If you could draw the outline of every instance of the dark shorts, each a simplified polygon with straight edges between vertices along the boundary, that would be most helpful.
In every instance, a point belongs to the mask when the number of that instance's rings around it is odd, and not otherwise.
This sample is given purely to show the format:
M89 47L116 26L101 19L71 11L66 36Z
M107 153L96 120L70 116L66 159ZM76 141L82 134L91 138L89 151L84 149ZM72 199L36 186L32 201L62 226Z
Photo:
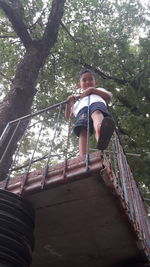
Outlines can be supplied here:
M88 117L88 107L85 107L81 109L77 115L76 119L76 123L74 128L74 132L78 137L80 136L80 132L83 128L86 129L87 129ZM107 108L105 104L101 102L97 102L92 104L89 106L89 131L90 135L92 135L94 130L93 125L93 121L91 117L91 114L97 110L101 111L104 117L109 116L111 116L110 115Z

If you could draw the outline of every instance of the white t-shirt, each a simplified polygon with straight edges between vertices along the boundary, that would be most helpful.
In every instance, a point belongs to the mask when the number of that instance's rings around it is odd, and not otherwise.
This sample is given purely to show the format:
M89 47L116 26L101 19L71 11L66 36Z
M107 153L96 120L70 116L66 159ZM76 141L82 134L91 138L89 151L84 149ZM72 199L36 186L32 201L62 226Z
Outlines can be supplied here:
M100 96L96 94L92 94L90 95L78 100L74 105L72 111L75 117L76 117L78 113L82 108L92 104L92 103L99 102L103 102L106 106L106 101ZM103 88L97 88L95 89L108 93L112 98L112 94L113 93L109 92Z

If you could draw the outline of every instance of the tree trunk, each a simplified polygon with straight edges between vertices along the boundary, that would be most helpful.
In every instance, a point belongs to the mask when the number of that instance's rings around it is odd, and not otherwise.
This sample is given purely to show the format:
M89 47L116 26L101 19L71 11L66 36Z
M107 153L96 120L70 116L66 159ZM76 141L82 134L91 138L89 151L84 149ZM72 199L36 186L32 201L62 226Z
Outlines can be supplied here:
M50 50L53 46L56 41L59 27L63 13L64 4L66 0L53 0L51 12L48 21L43 37L39 40L32 40L28 34L23 35L21 30L20 37L22 39L23 43L26 48L26 52L22 60L18 65L16 70L16 74L13 81L9 92L0 107L0 136L8 122L16 119L19 117L24 116L30 113L31 108L34 97L36 93L36 88L37 80L40 69L44 64ZM25 130L26 126L18 129L14 140L8 151L6 156L0 163L0 181L5 179L9 169L12 161L12 157L16 149L18 140L20 139ZM15 30L19 35L19 29L17 28L16 19L12 16L13 10L10 6L5 5L5 1L0 0L0 6L11 21ZM11 136L12 130L0 148L0 160L4 152ZM8 13L7 8L10 9Z

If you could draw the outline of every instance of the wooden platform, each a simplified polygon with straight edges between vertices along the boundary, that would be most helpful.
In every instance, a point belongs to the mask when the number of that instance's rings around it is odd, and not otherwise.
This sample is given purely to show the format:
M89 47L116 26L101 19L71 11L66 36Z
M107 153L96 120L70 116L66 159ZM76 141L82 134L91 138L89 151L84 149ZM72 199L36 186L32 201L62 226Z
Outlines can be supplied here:
M116 192L113 188L109 168L102 177L101 172L104 168L102 159L100 153L91 154L89 169L86 173L85 162L79 158L68 161L68 169L65 178L63 175L64 163L53 166L49 169L48 176L43 190L41 189L42 175L42 170L30 174L25 188L24 195L32 204L36 211L36 224L35 231L36 243L33 255L33 262L31 267L93 267L114 266L118 267L127 266L145 266L146 259L132 226L129 222L126 212ZM12 182L9 187L10 191L18 193L20 187L21 177Z

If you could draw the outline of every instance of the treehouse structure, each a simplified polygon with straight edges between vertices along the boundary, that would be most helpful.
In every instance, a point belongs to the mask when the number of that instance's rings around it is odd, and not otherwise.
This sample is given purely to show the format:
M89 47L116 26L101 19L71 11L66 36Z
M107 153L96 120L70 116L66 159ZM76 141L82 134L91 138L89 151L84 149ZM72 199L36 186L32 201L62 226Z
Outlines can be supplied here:
M13 257L17 257L18 249L13 248L11 252L12 257L8 260L0 254L0 261L6 266L14 266L22 267L26 266L39 267L71 267L124 266L150 266L150 224L147 212L142 198L129 166L125 153L116 130L114 133L107 151L95 151L90 148L90 142L88 139L86 158L79 157L76 147L76 141L71 138L71 120L66 127L63 114L65 102L58 104L33 114L19 119L8 124L0 139L0 145L3 152L0 159L1 172L5 173L5 169L10 161L9 156L15 147L16 152L14 155L5 179L0 182L0 187L3 193L14 195L22 200L30 203L35 212L35 228L34 232L35 240L35 245L32 241L30 252L33 247L32 264L28 261L19 265L13 265ZM7 242L4 242L3 246L7 252ZM18 141L16 136L22 136Z

